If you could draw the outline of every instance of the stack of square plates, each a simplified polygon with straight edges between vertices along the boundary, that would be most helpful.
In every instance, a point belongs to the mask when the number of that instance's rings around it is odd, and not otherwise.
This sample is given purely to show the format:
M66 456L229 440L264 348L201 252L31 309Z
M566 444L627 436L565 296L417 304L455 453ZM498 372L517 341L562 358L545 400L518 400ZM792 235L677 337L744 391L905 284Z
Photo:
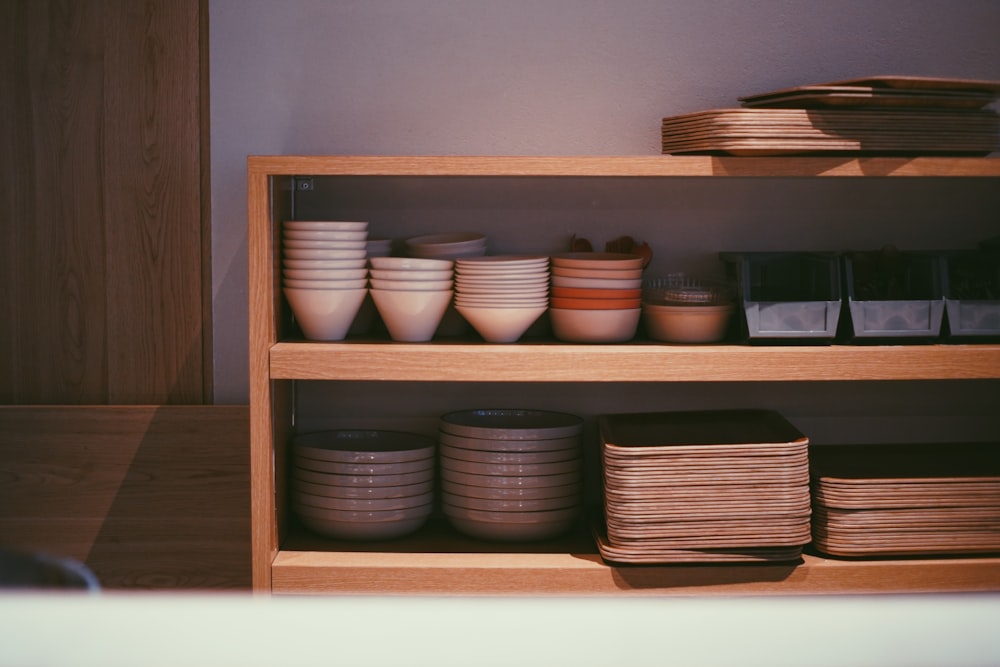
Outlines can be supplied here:
M603 559L621 563L719 562L766 562L796 560L810 539L810 509L808 463L808 439L777 413L759 410L718 410L706 411L621 414L599 417L604 489L604 523L594 532Z
M983 156L1000 149L1000 117L989 106L1000 94L1000 82L889 76L851 80L779 90L740 98L744 108L710 110L662 119L662 153L713 153L739 155L764 155L845 153L875 155L934 155Z
M970 444L949 443L925 445L860 445L815 447L811 452L813 495L813 542L817 549L831 555L847 557L929 555L960 555L1000 552L1000 443Z

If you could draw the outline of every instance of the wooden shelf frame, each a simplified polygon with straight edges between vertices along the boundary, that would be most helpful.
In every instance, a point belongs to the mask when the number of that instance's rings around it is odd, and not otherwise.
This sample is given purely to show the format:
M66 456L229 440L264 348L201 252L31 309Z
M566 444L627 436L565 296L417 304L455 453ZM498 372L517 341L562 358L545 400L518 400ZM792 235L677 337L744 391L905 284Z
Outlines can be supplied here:
M593 550L571 549L556 553L510 553L427 550L338 550L335 545L297 543L285 523L283 454L290 432L292 380L472 382L654 382L888 380L892 381L1000 379L1000 345L772 346L681 346L642 342L612 346L560 344L553 342L492 345L474 342L406 344L377 341L322 343L278 340L280 303L276 216L288 208L291 176L673 177L750 177L783 178L852 177L1000 178L1000 158L863 158L849 157L749 158L693 156L533 157L451 156L251 156L248 161L251 455L252 571L255 590L271 593L486 594L793 594L930 592L1000 590L1000 558L843 560L807 555L799 565L610 567Z

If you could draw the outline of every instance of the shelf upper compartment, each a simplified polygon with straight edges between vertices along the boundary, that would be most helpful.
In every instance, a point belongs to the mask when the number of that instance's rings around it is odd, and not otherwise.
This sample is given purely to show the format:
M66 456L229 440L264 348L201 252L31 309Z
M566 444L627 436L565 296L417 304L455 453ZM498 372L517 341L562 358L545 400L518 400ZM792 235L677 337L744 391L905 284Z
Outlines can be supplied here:
M661 156L285 156L249 156L248 161L249 176L307 175L320 176L526 176L530 177L551 176L710 177L726 176L751 177L807 177L830 176L883 177L889 176L930 177L1000 177L1000 159L956 157L759 157Z
M745 381L903 380L945 380L1000 379L1000 345L760 346L738 345L677 345L653 344L587 345L524 342L507 345L441 342L421 343L371 342L318 343L312 342L280 342L270 348L270 374L272 379L410 381L488 381L492 382Z

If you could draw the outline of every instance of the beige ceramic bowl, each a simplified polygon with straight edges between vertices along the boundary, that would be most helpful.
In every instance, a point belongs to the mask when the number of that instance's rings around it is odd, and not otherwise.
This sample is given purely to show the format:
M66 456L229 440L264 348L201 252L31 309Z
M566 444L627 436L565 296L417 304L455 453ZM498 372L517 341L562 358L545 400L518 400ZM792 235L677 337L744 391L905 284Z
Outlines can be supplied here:
M589 342L600 343L623 342L631 339L636 335L642 308L607 310L562 309L552 307L549 312L553 334L557 339L568 342Z
M368 291L365 287L350 289L307 289L285 286L283 292L297 321L306 338L313 340L335 341L343 340Z
M421 434L401 431L370 429L339 429L315 431L298 434L292 440L293 453L297 456L328 461L337 461L347 463L394 463L426 460L435 457L436 445L434 440Z
M367 280L363 278L359 279L308 280L302 280L290 278L285 278L282 282L283 286L288 288L320 290L327 291L339 291L363 289L367 286Z
M464 484L445 479L441 479L441 486L443 493L475 498L501 500L520 500L560 498L570 496L579 496L583 488L582 481L559 486L519 487L498 488Z
M447 309L452 302L453 294L450 289L426 290L388 290L373 287L370 291L371 298L391 338L396 341L415 342L425 342L432 339Z
M493 512L531 512L559 510L580 507L581 499L579 494L549 498L529 499L507 499L479 498L444 492L442 499L444 503L455 508Z
M343 250L367 250L367 242L363 240L355 241L325 241L302 239L285 239L282 243L283 248L288 249L320 249Z
M562 449L535 451L518 451L512 452L462 448L441 442L439 448L441 456L457 460L490 464L517 465L558 462L578 459L582 456L579 440L574 439L573 444L569 447Z
M516 342L541 315L546 312L547 304L528 306L518 306L506 307L461 305L456 303L455 308L487 342L498 343L509 343Z
M368 221L285 221L282 225L284 230L290 230L331 231L367 231L368 227Z
M450 260L406 257L393 257L369 257L368 261L373 269L406 270L446 270L451 271L454 266L454 262Z
M286 229L283 233L283 237L286 241L293 240L324 241L360 241L367 242L368 232L365 230L358 231L332 230L308 230Z
M440 460L442 469L473 474L518 476L531 475L548 475L572 473L579 473L582 469L582 460L579 458L561 461L530 463L499 463L479 462L456 459L441 455Z
M371 288L377 290L408 291L451 291L453 286L452 280L390 280L371 278L370 283Z
M577 508L536 512L493 512L473 510L446 505L442 508L449 521L457 530L471 537L484 540L514 542L537 541L555 538L571 530L577 522L580 513Z
M600 269L605 270L641 269L644 261L640 256L622 253L598 252L572 252L553 255L551 261L553 267Z
M296 506L312 507L342 511L361 512L403 510L426 506L433 503L434 493L430 492L414 496L404 496L396 498L340 498L323 495L310 494L300 491L293 491L292 500Z
M355 280L367 278L367 269L363 267L355 268L329 269L305 269L285 268L282 273L285 279L302 280Z
M662 341L684 343L708 343L721 341L725 336L734 307L732 304L695 306L674 306L645 304L641 310L645 329L650 338Z
M323 249L311 248L284 248L283 253L285 259L339 260L352 259L364 259L368 256L365 248L355 249L345 249L327 248Z
M444 281L453 279L453 272L451 269L443 270L416 270L394 269L373 269L370 269L370 277L374 279L388 280L429 281Z
M433 480L435 476L433 468L416 472L380 475L342 475L301 469L297 466L292 466L293 483L300 482L332 486L354 487L392 487L418 484Z
M642 278L626 279L600 278L580 278L557 275L551 276L551 283L553 287L562 287L623 290L628 289L641 289L642 285Z
M360 258L336 259L301 259L285 258L282 263L283 268L287 270L330 270L363 269L367 268L367 258L362 257Z
M429 479L425 481L411 484L378 487L372 486L355 486L321 484L308 482L293 478L292 485L295 491L316 496L322 496L334 498L381 499L408 497L430 493L434 488L434 479Z
M430 457L420 460L397 462L351 462L320 460L301 456L296 452L293 456L293 462L299 469L343 475L391 475L425 471L434 468L435 459Z
M552 475L486 475L465 473L443 468L440 473L442 479L470 486L477 486L489 488L530 488L564 486L582 482L582 473L578 471Z

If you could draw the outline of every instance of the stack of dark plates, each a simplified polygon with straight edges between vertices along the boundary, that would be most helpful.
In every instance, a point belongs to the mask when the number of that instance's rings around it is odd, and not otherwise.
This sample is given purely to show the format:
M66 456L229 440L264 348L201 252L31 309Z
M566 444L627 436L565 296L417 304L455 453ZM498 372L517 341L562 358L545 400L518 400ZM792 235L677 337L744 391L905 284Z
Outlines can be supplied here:
M875 155L932 155L983 156L1000 149L1000 118L990 106L1000 95L1000 81L894 76L883 76L788 88L739 98L744 108L717 109L664 118L661 129L663 154L710 153L741 155L764 155L845 153Z
M443 511L454 528L468 536L486 540L519 542L549 539L569 531L579 520L582 504L582 419L574 415L540 410L512 409L478 409L449 413L440 418L440 452Z
M769 562L797 560L810 538L810 506L807 438L775 412L751 410L611 414L599 418L604 488L604 522L594 531L602 558L617 563L730 562Z
M811 452L813 496L813 542L817 549L831 555L849 557L960 555L1000 552L1000 443L970 444L949 443L924 445L859 445L815 447Z

